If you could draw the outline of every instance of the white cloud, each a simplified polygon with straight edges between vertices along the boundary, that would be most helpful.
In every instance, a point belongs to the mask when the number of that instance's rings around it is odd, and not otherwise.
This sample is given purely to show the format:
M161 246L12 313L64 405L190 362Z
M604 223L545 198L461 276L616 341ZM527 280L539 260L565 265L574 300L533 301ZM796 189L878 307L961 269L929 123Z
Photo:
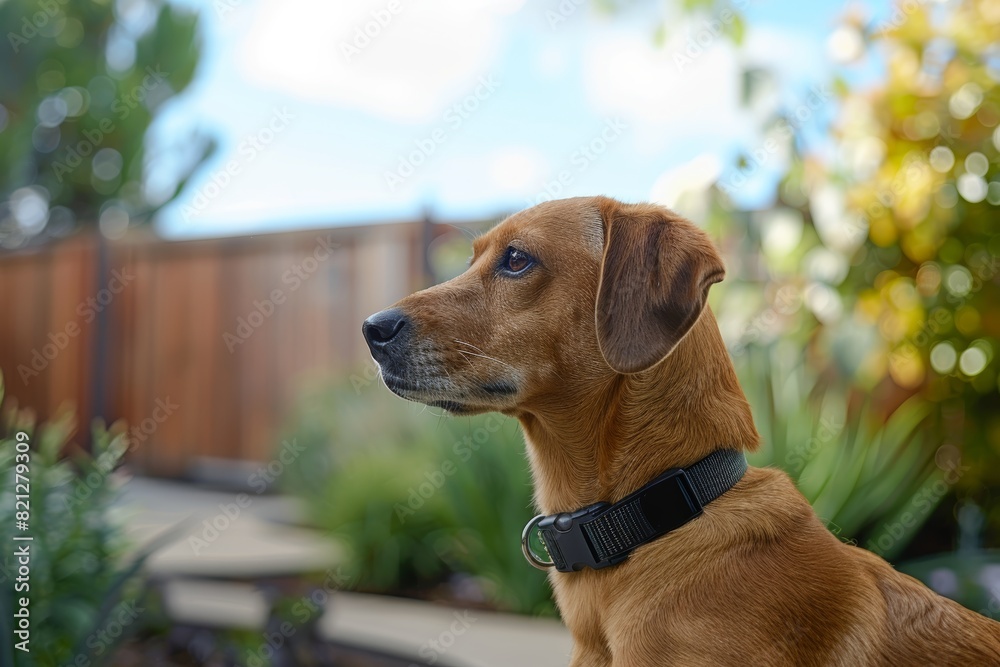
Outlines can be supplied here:
M412 123L425 122L439 115L452 98L464 95L488 69L507 30L505 15L520 8L524 0L388 0L367 0L356 2L318 2L314 0L261 0L250 29L241 43L239 62L243 75L252 83L301 98L359 110L391 120ZM394 14L388 10L390 3L399 10Z
M490 181L489 186L495 189L496 194L526 196L532 193L532 189L548 174L550 167L544 155L533 147L508 147L495 151L490 157L489 167Z
M685 40L681 30L661 48L654 45L647 31L637 27L632 29L608 28L595 33L585 54L585 85L591 103L603 113L622 115L646 130L650 136L659 136L658 144L663 144L673 137L689 136L692 127L702 131L710 130L730 135L735 131L734 120L739 108L738 87L738 65L734 49L722 41L702 53L690 63L679 65L676 56L684 57Z
M556 196L603 192L629 199L651 196L700 219L701 199L695 194L728 167L737 147L757 147L756 117L740 106L741 65L754 62L775 67L779 92L806 75L821 79L823 40L812 42L776 27L750 27L742 55L723 38L714 39L692 62L677 63L698 23L674 21L667 44L654 46L649 16L616 15L613 20L581 13L554 32L526 0L398 0L401 10L376 31L370 44L348 61L340 49L390 1L248 0L234 13L218 18L208 70L191 89L185 116L212 120L225 135L221 154L194 179L169 214L175 233L210 233L211 229L292 225L294 220L333 220L418 214L425 205L444 215L477 215L528 203L544 191L562 169L571 169L573 178ZM494 74L505 93L453 133L399 189L388 188L383 174L442 122L444 110L474 90L481 76ZM295 124L187 222L178 212L204 189L214 170L240 154L236 148L246 132L254 132L273 105L287 105L297 114ZM567 155L609 119L620 119L628 132L584 171ZM173 125L161 123L159 131L173 137ZM667 166L684 166L663 174Z
M665 43L658 47L649 36L647 24L602 26L590 36L584 56L584 83L590 102L603 113L620 115L634 123L638 149L650 153L657 153L695 137L704 138L708 150L753 138L755 124L741 103L742 71L749 62L772 70L782 84L820 79L823 48L787 31L764 26L748 28L742 55L724 36L703 40L704 22L696 19L673 25ZM777 100L770 100L771 110Z

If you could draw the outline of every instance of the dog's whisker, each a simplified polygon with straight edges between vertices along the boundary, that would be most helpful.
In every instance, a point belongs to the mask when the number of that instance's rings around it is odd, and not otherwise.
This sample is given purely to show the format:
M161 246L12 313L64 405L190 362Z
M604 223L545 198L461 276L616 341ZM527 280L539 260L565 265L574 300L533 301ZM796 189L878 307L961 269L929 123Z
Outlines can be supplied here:
M473 367L473 357L488 358L483 355L476 354L469 351L457 349L456 350L469 365Z
M469 343L455 339L455 343L463 344L479 351L475 352L464 350L455 349L464 356L467 354L474 356L483 358L505 366L513 370L517 369L510 364L502 361L494 357L487 355L478 347Z
M502 365L512 369L512 370L516 370L515 367L510 364L490 356L471 352L465 352L473 356L482 358Z
M454 342L470 347L477 352L484 353L484 350L477 346L468 342L457 339L454 339Z
M445 223L450 227L460 232L465 236L467 240L474 241L478 236L482 235L482 232L477 232L476 230L470 229L467 227L461 226L451 223Z

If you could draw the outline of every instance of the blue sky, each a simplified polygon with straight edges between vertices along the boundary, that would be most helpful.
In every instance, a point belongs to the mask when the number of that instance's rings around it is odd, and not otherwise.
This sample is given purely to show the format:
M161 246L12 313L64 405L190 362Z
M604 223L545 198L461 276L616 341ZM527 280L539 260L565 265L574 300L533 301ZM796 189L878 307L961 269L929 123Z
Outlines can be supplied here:
M659 3L639 3L631 10L607 17L570 0L439 0L336 3L319 0L216 0L192 4L203 14L204 59L193 84L162 111L150 135L151 154L196 126L216 137L220 149L157 220L158 229L168 237L208 236L414 218L426 210L444 220L488 217L513 211L546 197L603 194L631 200L669 201L685 183L727 177L737 153L758 147L757 123L777 106L793 108L804 103L830 75L829 39L847 6L842 2L794 2L787 0L735 0L749 20L745 48L739 52L724 38L714 37L712 24L725 16L682 17ZM746 63L764 65L778 74L774 87L756 108L747 110L739 104L739 74ZM759 205L780 162L776 159L739 192L745 206ZM169 152L150 164L151 188L168 185L177 168ZM832 102L821 107L805 123L820 130L831 114ZM665 41L657 47L652 36L661 21L667 28ZM367 43L356 34L367 27L372 34Z

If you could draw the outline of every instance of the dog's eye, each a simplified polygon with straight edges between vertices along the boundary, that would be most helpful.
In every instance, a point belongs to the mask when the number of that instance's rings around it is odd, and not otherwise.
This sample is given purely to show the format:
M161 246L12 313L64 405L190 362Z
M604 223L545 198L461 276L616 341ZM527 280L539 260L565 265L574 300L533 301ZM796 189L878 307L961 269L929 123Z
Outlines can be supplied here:
M532 265L534 261L532 257L526 253L510 246L506 251L501 267L504 271L514 274L518 274L526 270Z

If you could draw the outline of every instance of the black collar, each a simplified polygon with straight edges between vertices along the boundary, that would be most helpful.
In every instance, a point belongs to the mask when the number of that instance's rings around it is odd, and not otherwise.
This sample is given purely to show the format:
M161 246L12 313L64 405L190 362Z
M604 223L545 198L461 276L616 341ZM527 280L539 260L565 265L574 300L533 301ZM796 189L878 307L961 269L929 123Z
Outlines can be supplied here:
M688 467L671 469L617 503L600 502L576 511L546 516L541 514L527 523L522 534L522 549L528 562L539 569L554 567L561 572L574 572L586 567L597 569L617 564L625 560L634 549L682 526L700 515L703 507L730 489L741 479L747 468L747 461L742 451L723 449L716 451ZM540 536L542 546L550 560L541 559L532 547L530 540L535 532Z

